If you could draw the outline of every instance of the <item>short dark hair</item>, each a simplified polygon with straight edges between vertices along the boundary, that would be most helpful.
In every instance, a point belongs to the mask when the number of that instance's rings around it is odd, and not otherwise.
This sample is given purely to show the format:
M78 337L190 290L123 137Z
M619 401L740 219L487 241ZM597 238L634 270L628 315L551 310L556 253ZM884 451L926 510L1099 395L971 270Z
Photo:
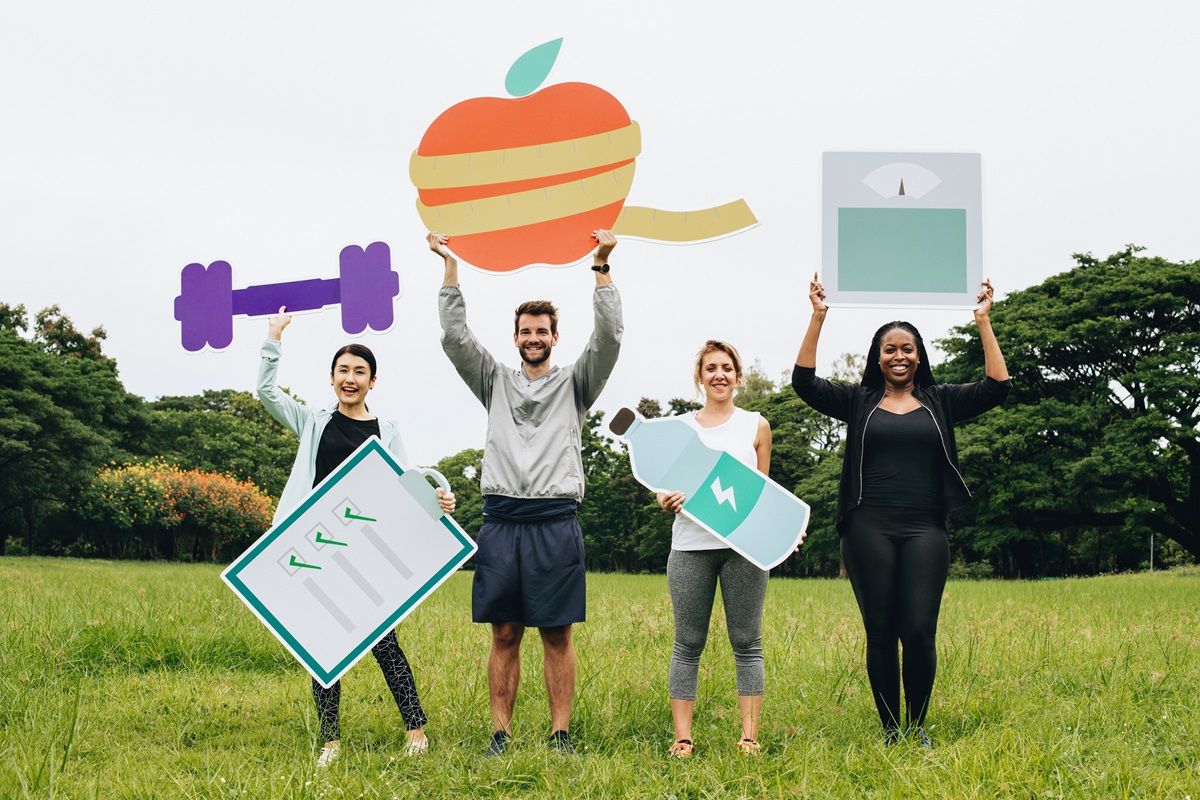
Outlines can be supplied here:
M347 354L353 355L362 358L368 363L370 372L369 378L374 378L376 373L377 365L376 358L370 349L364 345L356 343L353 343L342 346L334 355L331 364L331 375L334 371L338 360L342 355Z
M524 302L516 308L514 320L514 334L519 333L519 320L522 315L526 314L535 316L547 314L550 318L550 328L552 334L557 334L558 310L549 300L533 300Z
M879 363L882 338L890 331L900 329L908 333L914 338L918 350L919 362L913 384L923 387L933 386L936 382L931 371L929 359L922 337L916 328L908 322L896 320L885 324L876 331L872 339L861 383L862 386L872 389L883 388L883 376Z

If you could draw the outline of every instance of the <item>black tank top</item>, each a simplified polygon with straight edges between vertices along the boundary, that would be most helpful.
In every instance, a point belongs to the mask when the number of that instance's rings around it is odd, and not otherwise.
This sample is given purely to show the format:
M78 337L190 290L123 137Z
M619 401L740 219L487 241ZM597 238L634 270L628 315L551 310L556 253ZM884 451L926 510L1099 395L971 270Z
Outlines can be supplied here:
M905 414L897 414L878 408L870 415L865 431L863 457L862 501L863 505L940 510L944 504L942 489L945 457L937 426L929 411L922 407Z
M380 428L378 419L364 420L353 420L334 410L322 434L317 448L314 487L322 481L371 436L380 437Z

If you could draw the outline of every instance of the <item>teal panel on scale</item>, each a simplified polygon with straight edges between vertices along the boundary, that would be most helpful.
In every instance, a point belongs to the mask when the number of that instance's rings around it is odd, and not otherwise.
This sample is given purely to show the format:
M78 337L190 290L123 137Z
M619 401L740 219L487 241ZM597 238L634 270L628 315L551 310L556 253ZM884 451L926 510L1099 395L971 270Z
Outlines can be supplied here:
M883 208L839 208L838 213L838 291L961 293L967 291L966 211L961 209Z

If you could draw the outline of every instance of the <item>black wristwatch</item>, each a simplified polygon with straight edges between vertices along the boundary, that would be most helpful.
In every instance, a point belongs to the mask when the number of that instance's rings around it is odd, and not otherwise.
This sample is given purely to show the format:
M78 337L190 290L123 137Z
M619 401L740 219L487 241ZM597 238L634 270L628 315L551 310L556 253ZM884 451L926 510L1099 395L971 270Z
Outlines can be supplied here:
M593 265L591 269L602 274L608 274L610 270L609 264L607 263L597 265Z

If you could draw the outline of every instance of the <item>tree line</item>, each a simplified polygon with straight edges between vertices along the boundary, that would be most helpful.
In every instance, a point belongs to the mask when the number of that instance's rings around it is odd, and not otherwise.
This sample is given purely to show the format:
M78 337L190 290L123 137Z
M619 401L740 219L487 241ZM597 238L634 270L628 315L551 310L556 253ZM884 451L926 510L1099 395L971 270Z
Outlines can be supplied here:
M974 497L951 517L952 576L1017 578L1093 574L1193 562L1200 554L1200 264L1146 257L1133 245L1105 259L1076 254L1076 267L996 303L991 314L1015 387L1004 406L956 426L961 464ZM295 458L296 442L249 393L226 390L147 401L124 390L114 360L102 354L103 329L81 334L56 306L29 317L24 307L0 307L0 552L228 560L260 534ZM784 576L834 576L840 573L839 542L833 523L844 436L843 426L811 410L793 394L786 375L775 381L756 362L735 402L768 418L774 434L770 476L812 506L809 534L801 550L775 571ZM661 573L669 551L671 518L633 478L625 448L607 435L603 413L589 413L582 441L588 489L579 513L590 570ZM443 458L435 467L452 481L459 500L458 521L473 535L481 524L482 500L477 486L483 451L471 448ZM969 382L984 375L982 350L974 325L964 325L936 343L946 356L933 370L939 382ZM697 405L686 399L642 399L637 410L648 418L685 413ZM843 355L831 378L857 382L864 367L861 355Z
M226 390L148 401L125 390L115 360L103 354L104 329L81 333L56 305L39 312L31 318L24 307L0 304L0 556L8 552L82 556L229 560L269 526L275 498L282 489L298 446L294 436L282 429L249 393Z
M1195 562L1200 555L1200 262L1174 262L1140 255L1141 248L1131 246L1105 259L1077 253L1075 268L1011 295L994 305L991 316L1015 387L1004 406L956 426L960 463L974 497L951 516L952 576L1021 578L1095 574ZM793 394L788 376L774 382L756 363L735 403L765 416L774 431L770 476L812 506L809 534L799 552L775 570L784 576L835 576L841 569L835 513L845 427L811 410ZM632 477L626 450L606 435L603 414L592 413L584 437L587 491L580 512L590 570L663 572L670 545L670 518ZM938 382L971 382L984 375L983 353L976 328L969 323L936 342L946 358L932 370ZM447 476L473 476L478 472L483 451L469 450L443 460L438 467ZM666 403L643 397L637 409L646 418L683 413L696 405L678 397ZM846 354L837 361L831 378L858 383L864 368L863 355ZM481 498L471 496L459 517L477 530Z

